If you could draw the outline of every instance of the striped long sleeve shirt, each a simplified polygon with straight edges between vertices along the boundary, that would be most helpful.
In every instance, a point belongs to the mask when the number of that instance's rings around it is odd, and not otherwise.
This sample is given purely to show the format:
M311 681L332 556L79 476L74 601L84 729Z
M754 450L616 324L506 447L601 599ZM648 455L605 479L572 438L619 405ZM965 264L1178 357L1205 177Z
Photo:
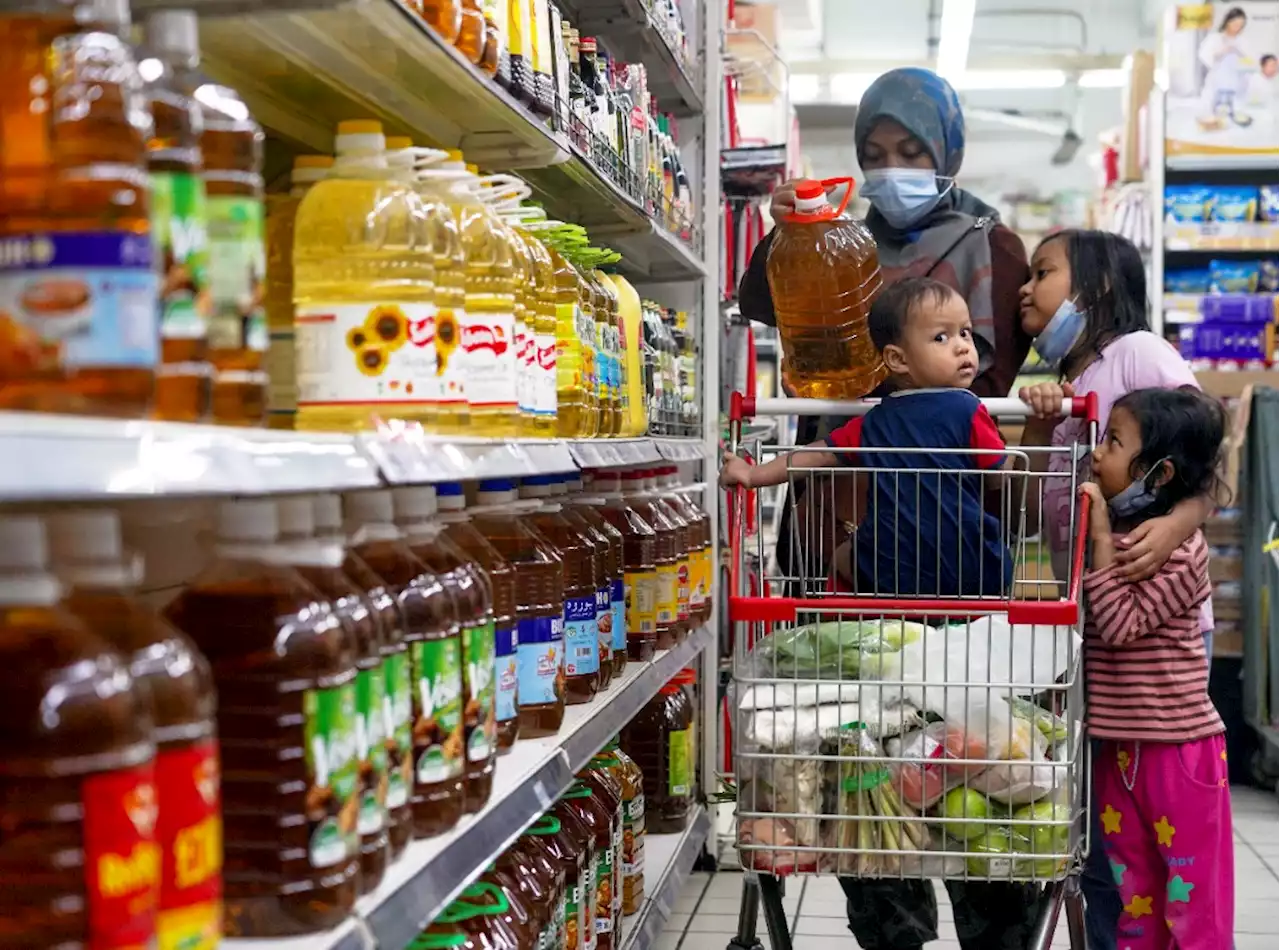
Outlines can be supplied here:
M1207 693L1207 665L1199 618L1199 606L1209 597L1208 548L1200 532L1177 548L1163 568L1151 579L1132 583L1119 576L1117 564L1087 573L1082 581L1087 600L1085 631L1088 730L1091 736L1108 739L1172 742L1190 741L1222 733L1225 728Z

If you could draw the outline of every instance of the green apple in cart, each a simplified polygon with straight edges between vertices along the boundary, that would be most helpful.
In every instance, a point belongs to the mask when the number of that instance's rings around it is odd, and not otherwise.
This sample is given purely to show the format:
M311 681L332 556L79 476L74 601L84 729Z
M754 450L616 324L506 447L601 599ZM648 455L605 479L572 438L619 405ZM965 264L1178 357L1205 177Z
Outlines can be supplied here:
M940 817L947 819L943 824L944 831L957 840L967 841L983 835L991 826L983 824L981 820L990 818L990 803L986 797L974 790L962 788L953 789L945 795L938 807Z
M1066 804L1043 801L1021 807L1014 812L1012 829L1015 834L1025 838L1030 842L1029 851L1034 854L1063 854L1067 852L1070 842L1072 809ZM1034 872L1039 877L1057 877L1065 865L1065 861L1039 860L1032 863Z
M988 828L982 835L966 842L965 849L971 856L965 860L970 874L983 879L988 878L995 880L1007 879L1014 871L1014 859L1009 855L1026 849L1026 842L1014 837L1008 828L1000 827Z

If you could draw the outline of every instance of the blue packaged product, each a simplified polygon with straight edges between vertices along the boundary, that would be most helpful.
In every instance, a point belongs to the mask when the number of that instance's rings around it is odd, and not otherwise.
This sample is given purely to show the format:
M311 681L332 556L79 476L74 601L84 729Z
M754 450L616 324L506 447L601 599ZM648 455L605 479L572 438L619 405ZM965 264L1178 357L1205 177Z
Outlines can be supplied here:
M1176 223L1199 223L1207 220L1212 196L1212 189L1202 185L1170 185L1165 187L1165 214L1167 219Z
M1183 269L1167 271L1164 276L1164 289L1165 293L1188 294L1199 294L1208 293L1211 280L1209 269L1197 268L1195 269Z
M1280 186L1272 184L1265 184L1260 187L1259 192L1258 216L1262 221L1274 222L1280 219Z
M1254 221L1257 216L1259 189L1253 186L1213 186L1211 190L1210 207L1210 218L1215 221L1236 223Z
M1257 293L1261 270L1260 261L1244 261L1212 260L1209 264L1211 281L1210 288L1211 293Z
M1273 293L1280 291L1280 263L1275 259L1264 259L1259 262L1260 272L1258 284L1258 290Z
M1201 297L1199 310L1205 323L1264 324L1272 322L1276 315L1276 299L1274 295L1264 294L1218 294Z

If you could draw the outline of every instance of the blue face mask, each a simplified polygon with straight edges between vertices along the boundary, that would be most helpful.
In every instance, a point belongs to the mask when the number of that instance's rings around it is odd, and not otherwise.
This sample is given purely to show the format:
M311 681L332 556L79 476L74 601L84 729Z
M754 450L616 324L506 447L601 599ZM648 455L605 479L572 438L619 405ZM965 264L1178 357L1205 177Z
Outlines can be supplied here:
M936 206L954 183L946 178L947 188L939 193L938 183L939 177L933 170L912 168L881 168L866 171L861 193L887 221L892 226L899 229L907 229L927 216Z
M1129 518L1151 506L1156 500L1156 490L1148 486L1147 482L1167 459L1162 458L1141 478L1133 480L1130 485L1108 500L1108 506L1112 514L1119 518Z
M1033 342L1033 346L1044 362L1051 366L1056 366L1067 355L1083 333L1086 324L1085 315L1076 305L1074 301L1067 299L1059 307L1053 317Z

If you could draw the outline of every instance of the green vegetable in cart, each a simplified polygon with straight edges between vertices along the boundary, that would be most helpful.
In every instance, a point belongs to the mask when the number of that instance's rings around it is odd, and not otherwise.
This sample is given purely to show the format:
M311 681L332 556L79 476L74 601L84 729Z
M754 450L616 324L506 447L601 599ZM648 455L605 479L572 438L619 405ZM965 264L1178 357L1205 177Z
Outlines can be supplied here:
M1018 697L1007 698L1012 716L1032 723L1050 745L1067 740L1069 733L1068 726L1065 720L1053 713L1025 699Z
M966 843L965 849L971 856L965 860L970 874L983 879L1008 879L1012 873L1016 873L1015 861L1010 855L1023 851L1029 850L1029 843L1013 834L1009 828L994 827Z
M965 841L984 835L989 827L980 821L991 817L989 800L977 791L960 787L949 791L936 808L940 817L950 819L942 825L947 834L959 840ZM976 819L979 821L967 821L963 819Z
M1044 801L1021 807L1014 812L1011 829L1014 834L1028 840L1030 845L1027 850L1034 854L1063 854L1067 852L1070 839L1070 824L1050 824L1054 822L1070 822L1072 818L1071 808L1064 804ZM1054 877L1059 874L1066 862L1049 859L1032 862L1036 876Z

